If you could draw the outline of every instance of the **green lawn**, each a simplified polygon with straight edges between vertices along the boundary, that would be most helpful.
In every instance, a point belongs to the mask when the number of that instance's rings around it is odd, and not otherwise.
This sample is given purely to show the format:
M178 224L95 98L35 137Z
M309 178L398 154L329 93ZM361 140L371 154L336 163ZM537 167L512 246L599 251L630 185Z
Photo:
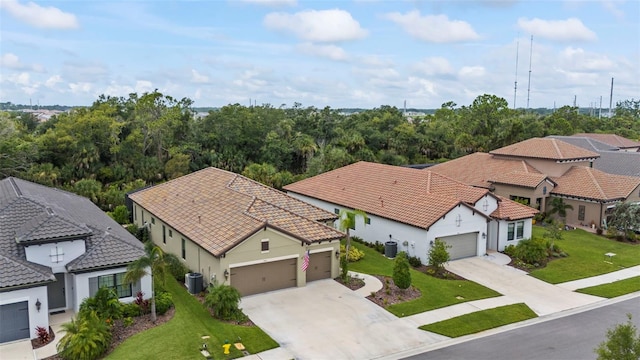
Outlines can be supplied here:
M564 238L556 243L570 256L553 260L544 268L532 271L530 275L544 281L555 284L590 277L622 269L640 264L640 245L634 245L604 238L580 229L561 232ZM533 237L542 237L545 231L544 227L533 226ZM611 258L611 264L605 261L604 253L613 253L617 255Z
M460 316L439 322L422 326L421 325L420 329L436 333L450 337L457 337L467 335L509 324L537 317L537 316L525 303L519 303L476 312Z
M614 282L586 288L576 290L577 292L603 297L608 298L612 298L631 293L635 292L640 291L640 276L622 280Z
M173 279L167 279L166 289L172 294L176 309L173 319L162 325L135 335L128 339L115 349L106 359L112 360L121 359L204 359L199 350L202 344L206 343L210 352L214 359L237 358L243 356L241 352L231 346L231 354L227 356L223 355L221 346L227 340L234 344L240 337L247 351L253 354L273 348L278 347L277 343L256 326L250 327L231 325L215 320L200 303ZM202 340L203 335L209 335L210 339Z
M473 282L465 280L447 280L439 279L411 269L412 284L422 292L422 296L418 299L389 306L386 309L395 315L401 317L469 301L499 296L499 293ZM365 256L362 260L349 264L349 270L369 274L391 276L393 272L393 260L386 258L376 251L361 244L352 243L352 245L365 252Z

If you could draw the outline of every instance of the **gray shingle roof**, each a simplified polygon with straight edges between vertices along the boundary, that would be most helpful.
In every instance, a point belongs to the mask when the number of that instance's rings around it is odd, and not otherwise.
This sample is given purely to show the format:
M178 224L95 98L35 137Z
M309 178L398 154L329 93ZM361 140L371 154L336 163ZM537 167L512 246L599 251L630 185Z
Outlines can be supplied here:
M12 287L25 286L52 282L56 280L50 268L30 262L26 260L10 256L5 256L0 253L0 289L8 288Z
M548 136L583 148L589 150L595 151L601 156L592 163L594 168L610 174L640 177L640 152L634 152L618 151L617 147L609 145L587 137L569 136Z
M67 265L67 271L85 271L128 263L144 255L144 245L86 198L64 191L40 185L16 178L7 178L0 181L0 262L0 274L8 274L12 279L9 286L35 283L49 279L53 276L51 268L30 263L26 259L24 247L34 243L58 242L65 239L84 238L87 251ZM31 270L25 271L24 266ZM4 287L3 282L0 289Z

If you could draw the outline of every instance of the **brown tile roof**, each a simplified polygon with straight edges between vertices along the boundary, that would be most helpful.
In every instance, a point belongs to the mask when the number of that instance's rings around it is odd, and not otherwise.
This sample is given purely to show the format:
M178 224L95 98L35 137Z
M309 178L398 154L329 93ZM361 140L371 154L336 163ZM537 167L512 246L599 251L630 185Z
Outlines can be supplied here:
M610 134L588 133L581 133L579 134L574 134L573 137L585 137L590 138L609 145L624 149L625 148L629 148L640 147L640 142L631 140L615 134Z
M500 196L498 196L499 200L498 207L495 211L491 213L491 217L502 220L506 220L508 221L525 219L529 218L533 218L539 211L529 206L524 205L510 200Z
M546 159L560 161L580 160L587 159L598 158L599 154L570 144L553 138L533 138L491 151L490 154L504 156L526 158Z
M496 182L529 187L535 187L547 177L529 165L523 160L496 158L490 154L478 152L433 166L427 169L444 175L469 185L486 188L490 188L492 182Z
M129 198L217 257L268 224L273 223L273 227L278 228L306 242L343 238L343 233L316 221L335 219L335 215L303 202L237 174L214 168L207 168L181 177L131 194Z
M551 193L557 195L561 195L581 198L599 201L610 201L626 199L630 194L640 186L640 178L636 177L608 174L592 168L581 166L572 166L563 176L553 179L557 184Z
M369 214L375 215L422 228L428 228L458 204L473 204L489 192L483 189L471 187L430 170L422 170L365 162L359 162L285 186L285 190L333 203L350 208L362 210Z

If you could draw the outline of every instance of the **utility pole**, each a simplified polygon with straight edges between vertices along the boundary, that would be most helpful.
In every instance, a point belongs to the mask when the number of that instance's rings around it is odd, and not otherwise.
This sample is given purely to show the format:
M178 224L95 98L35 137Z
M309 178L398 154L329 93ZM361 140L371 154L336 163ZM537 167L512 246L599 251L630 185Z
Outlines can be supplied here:
M609 118L613 117L612 116L612 108L613 90L614 79L612 76L611 83L610 96L609 113Z
M529 109L530 93L531 73L532 73L531 69L532 65L532 59L533 39L533 35L531 35L530 55L529 69L528 80L527 99L527 109Z

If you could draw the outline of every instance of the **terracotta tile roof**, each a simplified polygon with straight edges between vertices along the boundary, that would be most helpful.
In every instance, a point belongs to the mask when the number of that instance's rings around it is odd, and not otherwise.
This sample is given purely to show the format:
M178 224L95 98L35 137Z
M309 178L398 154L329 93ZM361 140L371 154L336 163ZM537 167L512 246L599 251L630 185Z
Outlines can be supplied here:
M492 182L507 181L510 177L512 180L508 184L530 187L534 187L544 180L545 176L529 165L523 160L496 158L490 154L478 152L433 166L427 169L444 175L466 184L478 187L490 188Z
M335 215L303 202L237 174L214 168L207 168L182 177L130 194L130 198L138 204L214 255L219 256L269 223L307 242L342 238L344 234L316 221L320 220L335 219Z
M581 166L572 166L563 176L553 179L557 184L551 193L557 195L561 195L581 198L599 201L610 201L626 199L630 194L640 186L640 178L636 177L608 174L592 168Z
M532 138L491 151L490 154L504 156L526 158L549 159L559 161L566 161L599 158L599 154L570 144L553 138Z
M487 190L468 186L435 172L366 162L359 162L285 186L285 190L343 206L348 208L359 209L367 213L422 228L428 228L458 204L473 204L489 192Z
M623 149L628 148L640 147L640 142L625 138L621 136L614 134L587 133L586 133L573 134L573 136L580 137L585 137L593 139L603 143Z
M498 207L495 211L491 213L490 217L497 219L510 221L514 220L518 220L532 218L540 211L529 206L528 206L512 201L501 196L497 196L499 200Z

